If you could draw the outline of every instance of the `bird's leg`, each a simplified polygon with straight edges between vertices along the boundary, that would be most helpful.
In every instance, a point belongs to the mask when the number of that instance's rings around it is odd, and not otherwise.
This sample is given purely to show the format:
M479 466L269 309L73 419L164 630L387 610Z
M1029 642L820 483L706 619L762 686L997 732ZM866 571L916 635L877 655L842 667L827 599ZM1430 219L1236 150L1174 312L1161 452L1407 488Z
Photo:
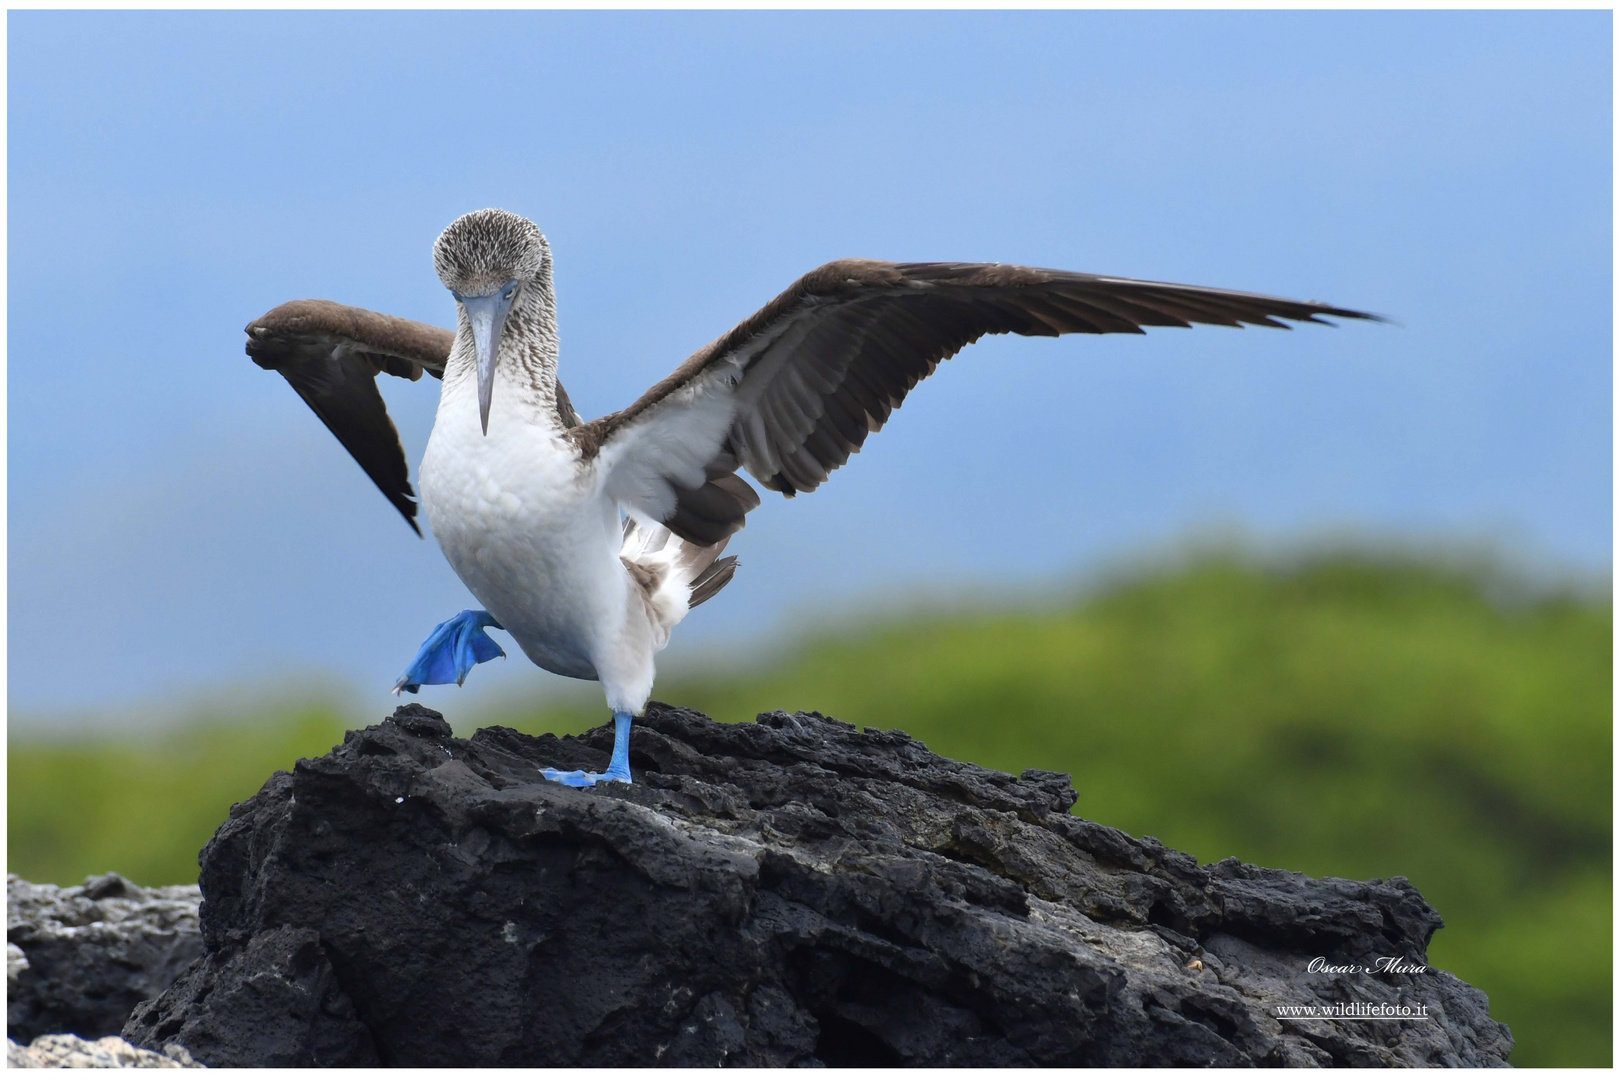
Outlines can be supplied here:
M548 779L574 787L589 787L603 781L632 782L628 759L629 740L632 718L628 712L615 712L615 740L611 759L607 771L599 773L576 770L566 772L551 768L542 769L542 774Z
M462 684L466 676L475 665L506 654L484 631L485 627L504 629L486 610L465 610L450 619L438 624L423 643L416 656L393 689L396 695L402 690L416 693L422 684Z

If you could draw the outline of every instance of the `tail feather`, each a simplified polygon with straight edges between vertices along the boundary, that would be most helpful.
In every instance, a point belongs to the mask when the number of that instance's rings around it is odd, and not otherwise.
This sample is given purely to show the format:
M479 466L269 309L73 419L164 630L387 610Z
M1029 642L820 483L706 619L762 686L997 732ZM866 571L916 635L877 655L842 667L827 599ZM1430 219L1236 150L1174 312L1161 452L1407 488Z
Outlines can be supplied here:
M620 557L637 585L662 639L658 647L667 641L668 633L692 608L713 597L732 579L738 564L736 557L719 558L730 537L708 545L696 544L682 538L663 525L650 524L627 517L624 526Z
M655 556L665 548L671 537L671 531L661 525L648 525L638 522L635 518L627 516L624 521L620 557L628 562L639 562L648 556Z
M696 578L692 581L689 607L694 608L711 598L727 585L732 579L739 564L737 556L732 556L715 560Z

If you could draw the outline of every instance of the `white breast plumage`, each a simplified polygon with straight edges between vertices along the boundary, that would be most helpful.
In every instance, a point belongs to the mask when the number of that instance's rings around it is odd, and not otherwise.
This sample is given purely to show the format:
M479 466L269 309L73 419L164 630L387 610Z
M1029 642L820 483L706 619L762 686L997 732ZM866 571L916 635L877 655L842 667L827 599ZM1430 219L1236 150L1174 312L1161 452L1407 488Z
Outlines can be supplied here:
M620 514L600 492L556 427L517 403L514 395L496 395L488 436L480 431L476 407L465 380L447 378L438 415L421 467L423 505L436 538L459 577L538 665L578 679L598 677L592 655L599 638L619 630L611 616L623 611L628 574L617 558Z

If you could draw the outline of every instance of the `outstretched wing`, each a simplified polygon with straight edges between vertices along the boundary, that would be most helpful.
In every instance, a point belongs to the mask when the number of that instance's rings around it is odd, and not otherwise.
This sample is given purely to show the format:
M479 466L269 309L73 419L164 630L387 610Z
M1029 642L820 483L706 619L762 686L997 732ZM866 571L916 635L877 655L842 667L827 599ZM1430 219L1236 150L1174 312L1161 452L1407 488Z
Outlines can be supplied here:
M282 304L248 325L246 353L262 368L279 372L345 447L418 535L417 512L403 447L376 384L376 376L383 372L415 381L426 371L441 378L455 334L437 327L327 301L303 300Z
M808 274L728 333L698 352L629 407L570 432L587 457L600 454L610 495L684 536L677 518L681 503L723 477L743 467L765 486L789 496L814 490L880 427L917 382L966 345L987 334L1143 333L1143 327L1206 325L1289 327L1278 319L1324 323L1320 316L1377 320L1377 316L1314 302L1300 302L1249 293L998 264L896 263L851 259L829 263ZM742 500L733 500L728 532L741 527Z
M418 535L417 510L403 447L377 387L376 378L381 373L418 381L425 372L441 379L456 335L451 330L323 300L300 300L280 305L248 325L246 353L262 368L279 372L345 447ZM557 410L564 428L581 423L560 385Z

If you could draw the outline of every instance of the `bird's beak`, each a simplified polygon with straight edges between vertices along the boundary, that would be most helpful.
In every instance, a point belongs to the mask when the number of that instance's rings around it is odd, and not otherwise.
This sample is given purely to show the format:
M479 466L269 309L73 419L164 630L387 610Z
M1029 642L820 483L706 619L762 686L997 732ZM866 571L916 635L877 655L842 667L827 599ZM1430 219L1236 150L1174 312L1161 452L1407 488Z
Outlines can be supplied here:
M468 316L474 336L480 417L483 433L487 435L494 377L499 345L505 322L517 292L516 283L510 283L485 296L458 297Z

